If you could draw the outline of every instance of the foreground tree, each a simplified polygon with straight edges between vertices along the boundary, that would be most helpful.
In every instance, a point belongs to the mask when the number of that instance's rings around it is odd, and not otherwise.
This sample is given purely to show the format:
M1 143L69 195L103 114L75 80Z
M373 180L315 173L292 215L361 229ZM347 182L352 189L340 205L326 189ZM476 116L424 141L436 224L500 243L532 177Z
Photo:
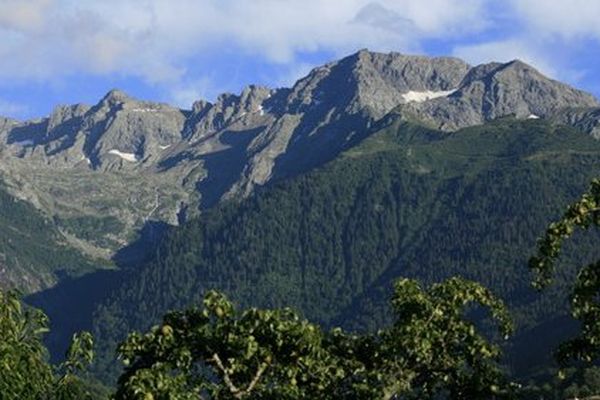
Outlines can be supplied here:
M47 391L53 380L53 371L51 367L46 361L47 355L46 350L41 341L42 334L47 332L47 318L40 310L24 309L16 294L0 292L0 331L2 335L0 342L0 392L8 398L19 399L17 398L30 399L41 398Z
M90 397L83 383L77 376L77 372L90 362L93 356L92 348L93 342L91 335L85 332L74 336L67 354L67 360L57 368L49 364L47 351L42 342L43 333L48 332L48 318L43 312L23 305L16 293L0 291L0 331L2 335L0 339L0 398L9 400L64 399L85 399Z
M120 356L128 367L124 375L120 377L116 398L121 399L196 399L200 398L241 399L259 393L266 398L309 398L329 387L334 379L344 372L335 367L335 359L323 349L323 334L318 327L301 319L291 310L266 310L250 309L238 315L229 301L222 294L212 291L205 296L203 309L194 308L181 312L171 312L164 317L162 325L153 328L144 335L134 333L119 347Z
M588 363L600 359L600 304L597 297L600 292L600 260L582 267L577 276L571 296L571 314L581 322L581 332L579 336L562 344L556 352L556 358L563 366L572 361L582 361ZM563 242L572 236L577 229L587 230L595 226L600 228L600 178L592 182L588 191L583 194L579 200L570 205L560 220L550 224L544 235L540 240L537 254L529 260L529 268L535 273L534 286L541 289L550 285L555 274L555 265L561 253Z
M489 290L477 283L458 278L453 278L435 285L425 292L417 281L404 279L396 282L392 305L396 315L394 326L382 333L384 355L380 369L391 383L386 385L385 392L411 392L418 398L429 398L439 393L445 393L452 399L480 398L507 395L509 388L497 363L501 354L499 347L491 343L478 332L474 324L466 319L464 314L468 306L478 305L488 309L493 319L497 322L500 336L507 339L513 328L507 311L502 302L494 297Z
M453 398L479 398L506 395L508 386L496 363L500 353L498 347L488 342L464 316L466 306L473 302L489 309L493 318L498 322L501 335L509 335L511 325L505 307L488 290L473 282L455 278L425 290L416 281L405 279L397 281L392 304L397 319L394 325L374 335L349 335L338 329L325 333L317 326L302 319L290 309L267 310L249 309L239 314L224 296L214 291L207 293L202 307L166 314L162 323L143 335L134 332L120 347L119 354L127 367L118 384L116 399L326 399L384 399L417 397L428 398L441 393Z

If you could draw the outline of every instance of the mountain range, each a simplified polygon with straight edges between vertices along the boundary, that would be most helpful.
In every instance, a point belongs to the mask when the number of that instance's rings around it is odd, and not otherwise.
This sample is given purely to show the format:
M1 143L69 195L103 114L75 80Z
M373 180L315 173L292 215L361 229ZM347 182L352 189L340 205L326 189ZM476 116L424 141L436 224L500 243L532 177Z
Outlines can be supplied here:
M506 362L514 370L530 369L548 361L550 344L566 332L552 328L564 322L566 291L575 268L597 252L596 238L578 241L580 252L567 248L561 284L543 297L530 290L525 264L543 227L583 190L600 169L600 102L590 94L549 78L520 60L472 66L457 58L412 56L362 51L316 68L289 88L245 87L240 94L222 94L213 102L199 100L188 110L134 98L119 90L111 90L95 105L58 106L48 117L23 122L0 117L0 287L17 287L30 294L27 301L46 310L55 324L47 341L56 358L74 330L93 329L101 349L94 373L108 383L115 375L114 348L128 331L146 329L168 310L193 304L209 287L223 290L243 306L293 306L310 319L328 326L340 325L354 330L373 330L388 322L387 298L392 280L405 275L431 283L456 274L484 282L511 305L520 328ZM527 350L531 363L514 363L510 355Z
M134 240L145 225L155 220L175 226L226 199L246 197L256 188L309 170L335 158L339 153L354 146L372 133L378 122L391 112L407 121L416 121L428 127L448 133L506 116L513 116L519 119L540 118L576 127L595 137L600 137L600 103L593 96L546 77L532 67L519 61L471 66L457 58L410 56L394 53L385 54L363 51L316 68L290 88L272 89L249 85L239 94L221 94L214 103L201 100L194 103L191 110L183 110L164 104L137 100L118 90L112 90L96 105L58 106L48 117L29 121L0 120L0 175L11 195L30 203L47 217L52 218L68 243L91 258L109 259L121 248Z

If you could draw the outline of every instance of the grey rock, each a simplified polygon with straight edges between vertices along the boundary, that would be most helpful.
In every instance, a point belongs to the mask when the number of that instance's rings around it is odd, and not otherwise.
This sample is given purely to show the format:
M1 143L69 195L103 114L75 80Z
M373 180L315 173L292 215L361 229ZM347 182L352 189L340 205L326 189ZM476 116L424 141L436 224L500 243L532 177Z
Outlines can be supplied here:
M412 56L395 53L383 54L361 50L355 54L316 68L290 88L273 89L252 85L243 89L240 94L221 94L214 103L198 99L188 111L162 104L138 100L119 90L112 90L94 106L80 105L57 107L48 118L21 122L0 118L0 173L14 194L31 202L49 215L64 218L87 216L113 216L123 223L123 230L107 233L105 239L114 243L110 249L102 248L102 257L131 240L133 233L149 221L156 220L174 224L181 222L180 211L185 208L190 216L225 199L246 196L259 186L306 171L329 160L368 136L377 122L392 111L403 118L414 119L445 131L450 131L510 115L523 119L533 115L569 124L599 137L598 127L600 103L590 95L548 78L520 61L486 64L472 67L457 58Z
M575 127L591 135L596 139L600 139L600 107L592 107L590 108L567 108L555 114L551 119L554 122Z
M459 59L446 57L432 58L404 55L397 53L382 54L362 50L357 53L338 61L313 69L306 77L301 79L288 91L279 91L274 94L271 109L277 118L264 130L265 134L252 141L250 149L252 157L236 187L245 187L242 193L248 193L254 184L262 185L273 178L280 178L305 171L328 160L364 138L369 132L369 126L405 100L403 95L412 90L440 91L456 87L470 67Z
M594 107L600 105L592 95L546 77L532 67L520 61L516 60L505 64L493 63L475 67L467 74L454 93L448 96L421 103L412 103L399 107L406 116L427 122L436 128L448 131L479 124L498 118L511 115L520 118L536 117L549 119L557 112L568 107Z

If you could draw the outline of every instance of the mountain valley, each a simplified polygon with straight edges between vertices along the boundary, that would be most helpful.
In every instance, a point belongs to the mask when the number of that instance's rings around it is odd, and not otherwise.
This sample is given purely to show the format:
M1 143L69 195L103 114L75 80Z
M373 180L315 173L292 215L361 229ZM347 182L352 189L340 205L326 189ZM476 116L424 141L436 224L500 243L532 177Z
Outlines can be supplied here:
M188 110L134 98L114 89L94 105L57 106L49 117L26 121L0 118L0 202L0 286L25 291L29 303L44 309L55 323L47 341L56 361L75 330L92 329L100 350L92 372L106 383L112 382L119 370L114 364L114 349L128 331L148 329L167 311L197 303L208 289L220 289L242 306L275 307L292 306L312 321L362 332L373 331L390 323L388 301L393 280L407 276L429 283L458 275L481 282L509 304L518 324L517 336L506 344L508 369L528 376L549 362L551 346L569 333L566 300L576 267L600 256L597 236L577 238L577 246L566 248L559 285L541 295L530 289L526 263L547 223L562 212L600 172L600 102L590 94L551 79L521 61L472 66L457 58L412 56L362 51L316 68L289 88L245 87L240 94L222 94L213 102L199 100ZM529 361L515 361L518 351L531 351Z

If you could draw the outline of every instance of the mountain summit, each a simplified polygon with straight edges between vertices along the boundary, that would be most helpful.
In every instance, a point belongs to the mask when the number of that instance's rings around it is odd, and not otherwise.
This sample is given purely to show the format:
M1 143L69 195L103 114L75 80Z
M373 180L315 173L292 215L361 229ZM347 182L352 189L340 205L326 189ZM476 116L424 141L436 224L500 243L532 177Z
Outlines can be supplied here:
M47 118L20 122L0 118L0 172L10 191L61 221L95 221L90 225L115 227L86 240L85 250L98 255L112 252L131 240L132 233L152 220L174 224L181 222L185 216L214 205L223 199L248 195L257 186L306 171L327 161L366 138L387 116L414 121L446 133L507 116L520 119L541 118L572 125L592 135L598 135L600 103L591 95L546 77L534 68L520 61L472 66L457 58L412 56L395 53L384 54L362 50L347 57L316 68L290 88L272 89L251 84L239 94L221 94L214 103L198 99L190 110L183 110L164 104L138 100L119 90L112 90L95 105L58 106Z
M449 96L422 103L412 103L403 110L419 120L426 121L439 129L450 131L469 126L477 125L504 116L513 115L519 118L551 118L556 112L574 107L599 107L599 103L593 96L557 81L551 80L532 67L518 60L507 63L490 63L471 68L460 83Z

